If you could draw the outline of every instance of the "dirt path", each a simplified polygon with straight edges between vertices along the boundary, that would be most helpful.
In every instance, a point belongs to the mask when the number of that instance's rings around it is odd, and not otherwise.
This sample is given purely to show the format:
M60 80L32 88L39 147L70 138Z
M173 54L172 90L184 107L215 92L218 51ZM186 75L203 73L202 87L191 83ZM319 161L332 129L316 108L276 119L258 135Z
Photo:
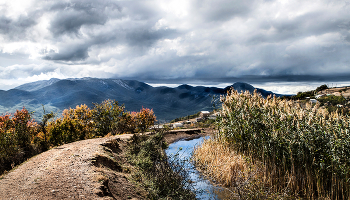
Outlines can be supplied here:
M128 139L132 135L121 135L108 138L101 138L85 140L67 144L57 147L36 156L21 165L16 169L7 174L0 181L0 199L88 199L115 199L105 194L104 189L102 172L98 171L100 167L94 165L94 161L98 156L106 154L103 145L111 140L120 139Z
M143 199L141 193L127 180L130 173L124 169L128 169L123 151L126 145L126 141L133 135L119 135L106 138L101 138L79 141L63 145L42 153L30 159L2 177L0 180L0 199L29 199L93 199ZM181 138L193 138L201 135L210 133L210 131L187 134L183 132L179 133L170 133L165 136L165 140L170 143Z

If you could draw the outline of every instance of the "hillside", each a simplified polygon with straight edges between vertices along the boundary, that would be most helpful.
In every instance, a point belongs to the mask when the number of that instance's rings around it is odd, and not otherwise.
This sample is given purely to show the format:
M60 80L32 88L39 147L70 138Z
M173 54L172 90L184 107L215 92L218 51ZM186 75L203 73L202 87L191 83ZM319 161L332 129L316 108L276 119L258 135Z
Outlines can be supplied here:
M112 99L117 101L121 104L125 104L127 111L136 111L141 109L142 107L153 108L158 120L170 120L179 117L192 114L202 110L212 110L212 101L214 96L218 96L226 94L227 90L232 87L239 91L244 90L254 91L254 87L246 83L236 83L223 89L214 87L209 87L199 86L195 87L188 85L181 85L175 88L165 87L153 87L145 83L133 80L108 79L86 78L80 79L53 79L45 81L41 81L25 84L7 91L0 90L0 113L13 112L17 109L21 109L24 105L29 111L35 111L35 117L39 119L43 112L42 105L45 106L46 111L52 111L57 112L60 110L82 104L86 104L93 107L93 103L100 103L106 99ZM260 89L257 90L264 96L266 96L273 93Z

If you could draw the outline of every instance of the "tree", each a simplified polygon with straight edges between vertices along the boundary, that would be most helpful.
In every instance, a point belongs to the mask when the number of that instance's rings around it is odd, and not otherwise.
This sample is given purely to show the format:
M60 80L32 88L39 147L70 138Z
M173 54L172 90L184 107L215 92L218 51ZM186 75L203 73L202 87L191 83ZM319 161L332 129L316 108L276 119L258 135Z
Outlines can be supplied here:
M54 145L58 145L62 144L90 138L94 137L93 132L94 128L92 120L92 111L86 104L78 106L74 109L73 108L63 110L62 117L57 119L53 122L49 124L50 142Z
M137 128L136 131L139 132L143 132L154 124L156 120L156 115L155 117L154 113L152 109L144 108L143 108L139 111L141 112L135 112L131 113L135 119L136 124Z
M43 111L44 113L42 121L39 123L40 129L40 130L43 134L44 136L44 140L46 144L47 142L47 132L46 127L49 120L55 117L55 115L51 110L51 112L46 114L46 109L45 111L44 105L42 105L43 107Z
M119 121L117 125L117 129L116 129L119 134L128 133L135 133L136 129L136 125L137 127L135 120L134 115L133 115L129 112L124 112L120 117Z
M318 92L329 88L328 87L325 83L324 85L322 85L316 88L315 92L317 93Z
M124 105L120 106L118 102L114 100L104 100L101 104L94 104L95 106L92 112L94 126L96 129L96 133L94 133L98 136L104 136L111 132L115 132L120 118L123 114L125 110L125 109Z

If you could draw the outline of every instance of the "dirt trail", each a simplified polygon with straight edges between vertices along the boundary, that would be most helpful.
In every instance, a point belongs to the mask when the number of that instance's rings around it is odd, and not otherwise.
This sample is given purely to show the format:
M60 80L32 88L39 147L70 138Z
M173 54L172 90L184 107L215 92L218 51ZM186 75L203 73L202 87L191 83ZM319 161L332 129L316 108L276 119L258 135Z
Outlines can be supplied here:
M141 196L145 196L144 191L136 189L128 180L130 174L125 156L126 142L132 135L126 134L109 137L85 140L75 142L63 145L42 153L30 159L2 177L0 180L0 200L5 199L22 200L47 199L145 199ZM195 132L192 129L186 132L182 130L169 132L165 136L165 141L171 143L181 138L195 138L201 135L211 134L212 130L208 129Z
M104 176L99 170L101 167L96 166L96 157L106 154L105 147L102 145L118 138L124 140L130 138L132 135L120 135L112 137L92 139L80 141L63 145L37 155L21 165L16 169L5 175L0 181L0 199L89 199L119 199L118 197L114 197L108 193L104 187ZM122 187L131 187L131 184L127 186L127 181L125 177L125 185ZM127 197L131 200L131 195Z

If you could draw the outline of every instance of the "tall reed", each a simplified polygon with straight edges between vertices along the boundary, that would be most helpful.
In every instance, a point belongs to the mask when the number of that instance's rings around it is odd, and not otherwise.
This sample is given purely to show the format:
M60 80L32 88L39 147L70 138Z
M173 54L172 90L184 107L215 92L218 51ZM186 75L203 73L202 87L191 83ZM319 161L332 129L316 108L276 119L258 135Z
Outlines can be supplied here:
M285 190L280 192L272 191L266 173L266 166L261 162L252 162L252 159L236 152L234 148L229 143L220 141L212 137L205 140L194 149L192 160L200 171L206 176L211 178L216 183L226 188L225 192L217 194L220 196L224 195L225 198L236 199L285 199L291 196Z
M257 161L264 163L266 172L269 177L268 181L274 191L278 192L283 189L288 188L294 195L306 198L317 199L315 198L350 199L350 129L349 125L350 117L328 112L324 109L319 108L319 104L313 105L309 104L301 105L297 102L284 100L274 97L269 97L265 99L255 91L252 95L248 92L240 93L232 89L222 100L222 110L218 125L219 131L216 136L217 140L231 145L236 151Z

